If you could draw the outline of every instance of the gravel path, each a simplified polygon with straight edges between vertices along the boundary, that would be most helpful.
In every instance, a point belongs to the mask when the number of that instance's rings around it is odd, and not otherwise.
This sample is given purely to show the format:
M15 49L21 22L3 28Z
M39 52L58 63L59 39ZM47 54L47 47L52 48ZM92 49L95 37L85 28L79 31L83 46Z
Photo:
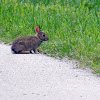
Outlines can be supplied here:
M17 55L12 54L10 50L10 46L0 44L0 100L100 100L100 77L97 77L91 73L87 70L80 69L76 68L75 63L72 63L74 62L67 59L65 60L60 60L45 56L46 55L38 54L27 54Z

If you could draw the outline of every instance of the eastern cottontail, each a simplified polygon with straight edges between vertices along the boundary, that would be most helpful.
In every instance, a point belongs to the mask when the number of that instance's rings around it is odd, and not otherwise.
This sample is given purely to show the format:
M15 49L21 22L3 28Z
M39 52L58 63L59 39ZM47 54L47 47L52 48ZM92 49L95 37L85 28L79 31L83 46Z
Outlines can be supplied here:
M25 54L28 50L31 54L33 52L31 52L33 49L34 53L37 53L36 50L41 44L44 40L45 41L49 40L49 38L46 34L41 31L39 26L35 26L35 31L38 33L34 36L22 37L15 40L12 44L11 51L12 49L13 53L18 54Z

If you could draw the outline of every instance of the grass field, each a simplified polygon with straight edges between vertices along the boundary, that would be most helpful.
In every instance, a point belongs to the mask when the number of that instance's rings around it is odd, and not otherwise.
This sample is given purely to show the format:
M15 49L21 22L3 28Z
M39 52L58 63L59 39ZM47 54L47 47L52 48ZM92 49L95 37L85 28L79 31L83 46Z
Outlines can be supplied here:
M83 66L87 66L93 69L95 74L96 73L100 73L100 1L98 0L62 0L34 0L1 0L0 3L0 39L6 43L10 43L18 37L29 36L35 35L34 25L35 26L40 26L41 30L45 32L50 38L49 42L44 42L41 46L40 48L44 50L46 51L44 52L51 54L51 56L61 57L62 58L66 56L73 58L80 61L81 62Z

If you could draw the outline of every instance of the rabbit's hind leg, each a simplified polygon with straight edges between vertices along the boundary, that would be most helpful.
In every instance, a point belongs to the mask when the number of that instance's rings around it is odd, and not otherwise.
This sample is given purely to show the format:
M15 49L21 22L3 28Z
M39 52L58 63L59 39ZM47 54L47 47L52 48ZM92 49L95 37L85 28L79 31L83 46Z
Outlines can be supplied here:
M30 52L28 51L19 51L18 54L30 54Z

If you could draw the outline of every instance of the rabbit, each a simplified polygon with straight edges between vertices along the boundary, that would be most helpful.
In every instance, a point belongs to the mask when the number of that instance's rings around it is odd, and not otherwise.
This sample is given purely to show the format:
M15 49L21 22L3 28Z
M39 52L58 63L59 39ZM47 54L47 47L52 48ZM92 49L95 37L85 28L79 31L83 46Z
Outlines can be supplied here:
M35 26L35 31L38 33L34 36L31 36L23 37L16 39L12 44L12 45L11 49L14 54L27 54L32 53L33 50L35 54L36 53L37 53L36 49L40 46L43 41L45 41L49 40L49 38L46 34L41 31L39 26ZM42 50L41 51L42 53Z

